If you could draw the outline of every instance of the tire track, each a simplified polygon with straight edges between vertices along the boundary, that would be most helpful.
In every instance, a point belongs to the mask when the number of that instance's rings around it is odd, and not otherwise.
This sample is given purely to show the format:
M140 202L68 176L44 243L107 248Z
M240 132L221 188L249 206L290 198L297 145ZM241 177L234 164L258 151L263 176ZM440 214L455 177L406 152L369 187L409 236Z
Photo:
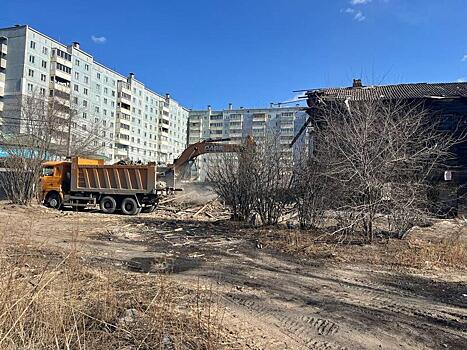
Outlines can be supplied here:
M262 300L255 296L250 295L246 296L241 296L237 294L227 294L227 298L236 304L244 307L253 313L254 317L259 317L264 321L275 324L279 330L301 344L308 349L325 350L345 350L345 348L323 339L316 339L316 336L331 336L335 334L339 331L339 326L335 323L329 320L309 315L303 315L303 312L296 310L286 310L274 305L268 300Z

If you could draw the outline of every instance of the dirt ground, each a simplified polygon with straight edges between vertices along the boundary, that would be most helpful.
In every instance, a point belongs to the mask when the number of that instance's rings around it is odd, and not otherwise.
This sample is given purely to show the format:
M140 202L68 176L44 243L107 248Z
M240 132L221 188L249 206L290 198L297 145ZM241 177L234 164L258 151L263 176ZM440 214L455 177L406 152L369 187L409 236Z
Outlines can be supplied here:
M467 244L467 223L462 219L440 222L429 228L418 228L409 233L405 243L386 241L372 246L350 246L310 250L294 230L277 229L257 230L240 226L224 220L229 215L220 208L216 214L204 214L202 204L172 206L168 203L154 213L130 217L119 215L106 215L92 211L81 212L57 211L38 206L31 208L12 206L3 201L0 205L0 231L2 235L49 246L66 247L72 245L78 248L86 261L147 274L168 273L170 277L189 290L194 290L200 285L211 289L219 296L218 305L225 310L223 323L227 330L239 339L235 348L258 349L467 349L467 270L465 265L452 263L440 264L449 258L433 255L433 261L425 260L426 246L436 250L437 245L455 238L455 247ZM403 255L396 255L401 251L418 251L419 261L411 267ZM396 258L401 260L397 265L386 263Z

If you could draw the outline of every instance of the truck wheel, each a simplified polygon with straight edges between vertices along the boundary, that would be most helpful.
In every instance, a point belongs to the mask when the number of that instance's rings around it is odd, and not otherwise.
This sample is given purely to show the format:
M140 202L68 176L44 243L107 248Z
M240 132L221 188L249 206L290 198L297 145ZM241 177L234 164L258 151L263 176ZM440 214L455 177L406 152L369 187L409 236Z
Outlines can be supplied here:
M110 214L114 213L117 207L117 206L116 202L114 198L110 196L106 196L102 198L100 202L100 207L101 211L105 213Z
M141 211L141 212L146 213L151 213L155 211L156 207L156 205L151 205L149 206L143 207Z
M130 197L125 197L122 202L121 207L122 212L126 215L137 215L141 210L141 208L139 208L137 203L136 200Z
M61 199L58 193L52 193L47 196L46 205L49 207L56 209L60 209L62 205L61 200Z

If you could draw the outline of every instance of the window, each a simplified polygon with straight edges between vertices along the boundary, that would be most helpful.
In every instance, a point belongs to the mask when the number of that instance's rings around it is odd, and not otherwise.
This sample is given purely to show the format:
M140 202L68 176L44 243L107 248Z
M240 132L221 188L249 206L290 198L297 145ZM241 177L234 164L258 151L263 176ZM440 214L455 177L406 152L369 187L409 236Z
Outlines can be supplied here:
M35 57L32 55L29 56L29 61L30 63L34 63L35 61Z
M73 102L76 106L78 103L78 98L76 97L73 98Z
M87 64L85 64L85 70L88 71L89 71L89 65Z
M71 56L70 54L63 51L59 49L55 49L53 50L56 54L56 55L64 59L65 60L72 62L71 61Z
M40 94L41 96L45 96L46 92L45 88L40 88Z
M79 92L79 86L75 84L74 87L74 91Z
M99 113L99 107L97 106L95 106L95 112L98 113Z
M80 65L80 61L77 59L75 59L75 65L78 66Z
M97 73L96 77L97 75L97 79L100 79L100 73Z
M46 55L48 54L48 48L47 47L43 47L42 49L42 53Z
M28 92L32 92L34 88L33 85L34 84L28 83L27 87L28 91Z
M85 76L84 77L84 81L87 85L89 82L89 77Z
M79 78L79 74L80 73L76 72L74 74L76 80L80 79Z
M107 110L105 109L103 109L103 113L105 117L107 114Z
M83 89L85 95L88 95L88 89L86 88Z
M37 44L33 41L30 42L30 47L31 49L35 49L36 45Z
M41 74L41 81L45 82L46 80L46 75L45 74Z
M104 93L107 94L108 94L108 88L106 87L104 87Z
M56 64L57 68L58 69L68 74L71 74L71 68L65 66L57 62Z
M85 120L87 117L87 113L85 112L83 112L82 116Z
M47 66L47 61L43 60L42 61L42 68L45 68L46 70Z
M106 75L104 79L107 84L108 81L108 77Z
M115 92L113 89L111 93L113 98L114 96L115 98Z
M88 101L87 100L83 100L83 106L86 107L88 106Z
M28 74L29 77L34 77L34 71L31 69L29 69Z
M103 104L107 104L108 102L107 98L104 98L103 102L105 103Z

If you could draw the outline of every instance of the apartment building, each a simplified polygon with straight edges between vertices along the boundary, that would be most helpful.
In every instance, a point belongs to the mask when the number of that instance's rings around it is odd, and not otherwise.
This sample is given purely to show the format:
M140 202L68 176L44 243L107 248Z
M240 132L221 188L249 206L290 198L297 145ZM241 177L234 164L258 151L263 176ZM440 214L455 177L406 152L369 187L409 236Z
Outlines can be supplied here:
M284 152L295 160L307 142L307 133L303 134L291 148L290 145L295 136L306 121L307 115L303 108L297 105L292 107L274 106L272 105L268 108L242 108L234 109L231 103L228 108L223 110L213 110L210 105L206 110L194 110L189 112L188 137L188 143L192 144L201 140L226 138L231 139L227 142L237 144L242 143L247 136L250 135L259 142L266 137L268 132L278 138ZM194 167L192 167L192 175L202 181L205 179L209 168L215 160L216 156L210 155L205 155L198 158Z
M71 138L71 142L85 135L89 128L99 128L99 137L92 141L98 149L98 153L109 162L124 159L146 162L170 163L185 149L187 142L187 133L188 111L168 94L162 96L148 88L131 73L125 76L95 61L91 54L82 50L78 41L67 46L43 34L28 26L24 25L0 29L0 133L21 133L22 127L18 112L12 106L17 103L18 97L34 94L41 95L45 98L54 97L73 112Z

